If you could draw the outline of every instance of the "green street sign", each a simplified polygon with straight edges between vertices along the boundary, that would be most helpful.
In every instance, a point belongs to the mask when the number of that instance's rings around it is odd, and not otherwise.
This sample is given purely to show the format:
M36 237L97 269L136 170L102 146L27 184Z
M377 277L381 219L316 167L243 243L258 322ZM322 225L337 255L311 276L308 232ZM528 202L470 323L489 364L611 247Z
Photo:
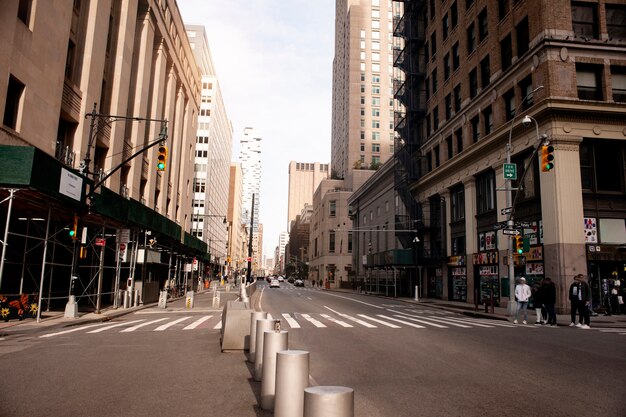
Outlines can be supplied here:
M516 180L517 178L517 165L512 163L505 163L503 166L503 173L504 179Z

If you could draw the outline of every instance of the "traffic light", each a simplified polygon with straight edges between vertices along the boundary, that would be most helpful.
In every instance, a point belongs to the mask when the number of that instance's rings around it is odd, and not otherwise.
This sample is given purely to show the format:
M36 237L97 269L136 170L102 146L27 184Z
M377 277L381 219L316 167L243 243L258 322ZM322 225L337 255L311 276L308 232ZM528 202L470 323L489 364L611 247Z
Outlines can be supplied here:
M514 240L515 251L519 254L521 254L524 252L523 247L523 237L519 235L518 235L513 238Z
M78 239L77 238L78 218L78 215L74 215L73 224L69 231L69 236L74 240Z
M554 147L551 145L543 145L541 151L541 172L548 172L554 168Z
M157 166L157 171L164 171L166 168L168 151L167 146L163 145L159 145L158 147Z
M523 240L523 253L528 253L530 250L530 238L526 237L525 237L521 240Z

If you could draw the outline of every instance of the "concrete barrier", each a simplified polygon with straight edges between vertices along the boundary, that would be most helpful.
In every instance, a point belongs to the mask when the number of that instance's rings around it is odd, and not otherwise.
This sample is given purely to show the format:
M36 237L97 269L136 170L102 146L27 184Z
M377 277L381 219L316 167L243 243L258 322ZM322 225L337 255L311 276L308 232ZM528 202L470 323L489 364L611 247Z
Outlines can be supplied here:
M334 386L317 386L313 387L305 388L304 393L304 417L354 417L354 390L348 387Z
M263 410L274 410L274 405L276 378L276 363L277 353L288 348L288 331L276 330L278 331L267 331L264 333L263 350L263 355L261 393L261 398L260 405Z
M300 350L286 350L277 352L276 365L276 380L274 406L275 417L303 417L304 409L304 389L309 386L309 352Z
M254 374L254 381L262 381L263 363L263 346L264 334L265 332L273 329L274 324L274 320L266 319L260 319L262 320L257 320L256 337L255 363Z
M236 350L244 350L249 348L249 342L250 336L249 332L250 328L249 324L251 309L248 303L236 301L228 301L223 309L222 318L221 339L221 351Z
M254 311L251 313L250 324L250 332L249 355L249 362L253 363L255 362L256 342L256 336L257 320L267 319L267 312L258 312Z

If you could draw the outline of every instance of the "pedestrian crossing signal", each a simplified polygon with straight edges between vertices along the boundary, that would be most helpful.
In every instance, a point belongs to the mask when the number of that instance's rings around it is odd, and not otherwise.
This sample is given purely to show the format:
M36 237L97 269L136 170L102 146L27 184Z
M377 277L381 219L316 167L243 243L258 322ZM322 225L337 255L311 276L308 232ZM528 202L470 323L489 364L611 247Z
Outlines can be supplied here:
M158 147L157 164L157 171L164 171L166 168L168 151L167 146L163 145L159 145Z
M546 145L542 146L541 153L541 168L542 172L548 172L554 168L554 154L553 156L554 148L552 145Z

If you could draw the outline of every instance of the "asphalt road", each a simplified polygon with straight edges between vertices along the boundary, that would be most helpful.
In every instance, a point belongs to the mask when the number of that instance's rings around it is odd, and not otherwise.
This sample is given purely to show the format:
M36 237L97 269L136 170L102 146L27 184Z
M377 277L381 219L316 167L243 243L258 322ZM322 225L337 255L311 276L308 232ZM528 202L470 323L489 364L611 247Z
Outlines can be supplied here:
M385 416L626 416L626 399L624 385L626 374L626 335L565 327L554 328L530 325L514 325L508 322L473 319L457 314L382 298L298 288L285 283L280 289L261 288L260 308L285 321L284 313L295 319L300 328L285 325L289 333L289 348L310 351L312 382L317 385L339 385L355 389L355 416ZM318 327L306 318L318 319L325 327ZM357 319L375 327L368 327L352 320ZM344 325L331 320L341 320Z
M269 312L289 333L289 348L310 351L312 385L341 385L355 389L355 416L626 416L623 378L626 373L626 336L597 329L585 330L567 327L521 326L502 321L482 320L389 299L300 288L285 283L278 290L261 283L253 299L255 308ZM0 340L0 371L5 380L0 393L0 416L136 416L272 416L258 407L260 383L252 380L252 369L243 352L222 353L219 346L221 310L213 310L209 293L196 296L196 307L185 311L182 299L165 310L149 308L102 323L83 324L71 327L48 327L37 331L5 335Z

